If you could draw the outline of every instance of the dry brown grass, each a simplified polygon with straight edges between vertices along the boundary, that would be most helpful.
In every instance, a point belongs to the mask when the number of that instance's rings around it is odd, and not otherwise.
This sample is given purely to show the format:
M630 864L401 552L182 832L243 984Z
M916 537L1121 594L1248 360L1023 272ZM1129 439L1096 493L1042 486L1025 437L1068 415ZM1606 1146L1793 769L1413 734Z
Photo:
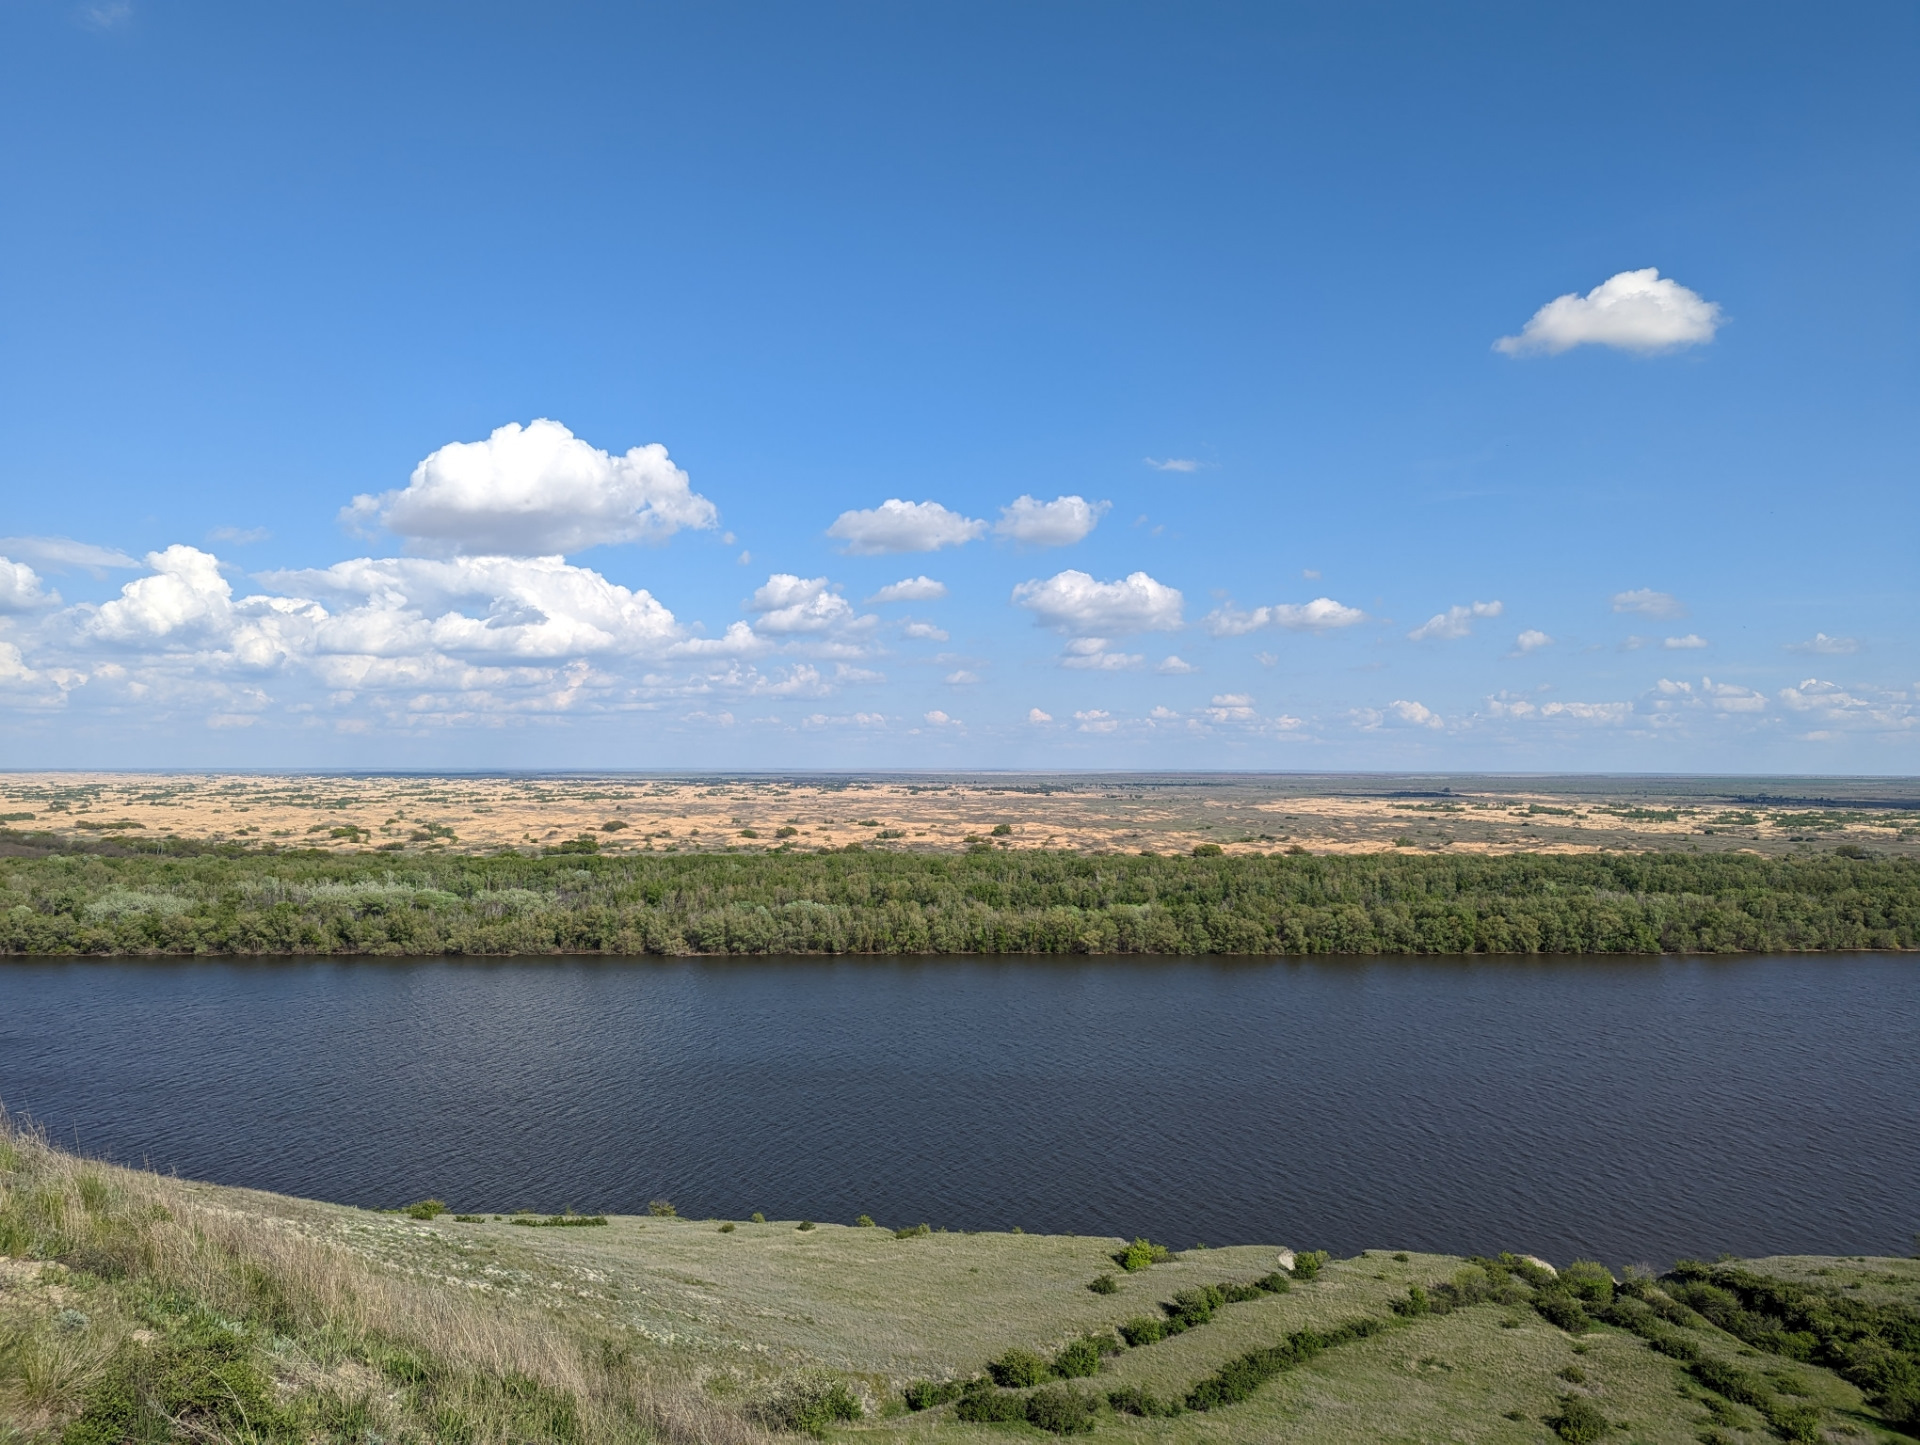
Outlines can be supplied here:
M28 1440L48 1435L79 1411L119 1355L148 1347L153 1334L136 1326L137 1300L168 1290L216 1316L252 1325L263 1338L286 1342L267 1362L280 1396L357 1396L361 1411L404 1438L424 1424L409 1419L409 1400L367 1365L399 1349L434 1362L434 1410L455 1410L477 1445L504 1445L524 1439L496 1409L501 1382L532 1381L571 1405L582 1441L657 1440L687 1445L747 1445L772 1439L738 1411L704 1396L693 1382L623 1348L621 1341L524 1302L481 1297L406 1278L271 1213L212 1202L182 1180L75 1158L0 1113L0 1250L13 1257L0 1262L0 1417ZM61 1312L83 1306L84 1327L63 1326Z

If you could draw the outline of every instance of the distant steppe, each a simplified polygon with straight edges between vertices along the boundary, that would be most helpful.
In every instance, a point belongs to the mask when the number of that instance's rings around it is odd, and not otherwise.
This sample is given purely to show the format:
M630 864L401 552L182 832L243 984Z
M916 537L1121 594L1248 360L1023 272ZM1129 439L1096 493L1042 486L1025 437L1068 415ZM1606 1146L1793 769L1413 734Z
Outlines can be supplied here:
M1087 1430L1120 1442L1618 1441L1622 1442L1899 1441L1920 1425L1920 1262L1886 1257L1791 1257L1650 1269L1377 1249L1334 1261L1273 1245L1155 1252L1117 1238L946 1232L912 1223L680 1220L662 1200L645 1216L452 1214L436 1203L385 1214L173 1179L77 1159L0 1120L0 1371L0 1440L92 1445L124 1441L467 1442L471 1445L757 1442L800 1430L828 1439L977 1442Z
M0 828L103 842L117 838L273 845L343 852L490 852L505 848L536 850L587 835L606 853L842 847L852 843L914 851L960 851L984 842L1015 849L1184 852L1210 842L1226 851L1564 853L1677 848L1784 855L1848 845L1920 857L1920 779L1168 774L764 775L547 775L14 773L0 776Z

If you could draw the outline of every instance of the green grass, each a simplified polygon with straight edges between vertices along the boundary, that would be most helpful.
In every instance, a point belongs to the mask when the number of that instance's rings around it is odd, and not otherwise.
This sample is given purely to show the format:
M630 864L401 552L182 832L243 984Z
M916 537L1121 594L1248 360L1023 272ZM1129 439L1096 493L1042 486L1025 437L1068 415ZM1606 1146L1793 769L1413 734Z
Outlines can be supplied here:
M1686 1339L1690 1359L1673 1358L1609 1317L1604 1279L1585 1284L1597 1322L1576 1337L1547 1321L1526 1278L1447 1255L1376 1251L1333 1261L1278 1293L1248 1287L1277 1269L1276 1246L1195 1249L1129 1274L1111 1267L1123 1239L934 1231L901 1239L885 1228L798 1223L613 1215L599 1228L522 1229L505 1218L429 1210L373 1212L176 1180L75 1160L28 1133L0 1126L0 1319L0 1439L81 1445L190 1439L572 1445L603 1441L746 1442L793 1430L846 1442L974 1443L1084 1429L1113 1442L1542 1442L1579 1437L1662 1445L1710 1439L1896 1441L1881 1403L1842 1375L1859 1362L1803 1343L1765 1304L1782 1298L1803 1318L1868 1324L1894 1361L1920 1359L1920 1261L1799 1257L1707 1266L1707 1275L1619 1285L1636 1303L1616 1318ZM1123 1320L1182 1312L1190 1328L1128 1350L1113 1335ZM1701 1279L1723 1281L1732 1304L1700 1295L1731 1331L1677 1303ZM1024 1357L1013 1391L986 1385L987 1365ZM1290 1354L1289 1345L1359 1321L1365 1330ZM1116 1412L1108 1396L1171 1410L1165 1417ZM1208 1397L1202 1382L1229 1376L1247 1388ZM1207 1311L1190 1306L1211 1285L1227 1298ZM1010 1424L969 1424L964 1414L1016 1417ZM989 1389L976 1409L962 1391ZM1112 1294L1086 1288L1106 1273Z
M848 954L1307 954L1632 953L1920 948L1920 859L1824 856L1785 859L1736 854L1124 857L1028 851L949 855L872 852L603 856L380 856L158 846L126 855L79 851L0 859L0 954Z

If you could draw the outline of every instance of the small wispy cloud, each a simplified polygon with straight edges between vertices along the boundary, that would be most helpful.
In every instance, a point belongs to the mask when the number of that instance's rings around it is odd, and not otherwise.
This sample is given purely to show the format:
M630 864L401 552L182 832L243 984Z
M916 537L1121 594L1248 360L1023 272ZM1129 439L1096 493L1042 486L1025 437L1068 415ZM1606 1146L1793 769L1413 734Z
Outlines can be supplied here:
M1707 640L1696 634L1690 633L1683 636L1665 638L1661 646L1668 650L1690 650L1704 648L1709 645Z
M1191 473L1200 469L1203 463L1196 459L1186 458L1174 458L1158 459L1147 457L1142 460L1148 466L1162 472Z
M228 526L215 527L206 537L210 542L249 545L269 540L274 534L266 527L242 528Z
M1528 629L1521 632L1516 639L1515 648L1516 654L1525 654L1552 645L1555 640L1543 631L1535 629Z
M1169 655L1156 666L1156 672L1167 675L1178 675L1194 673L1200 670L1193 664L1189 663L1177 655Z
M76 11L80 22L91 29L104 32L117 29L129 23L135 10L129 0L97 0L97 3L84 4Z
M1796 653L1823 655L1850 655L1860 651L1860 643L1855 639L1848 637L1832 637L1822 632L1805 641L1786 644L1785 650Z
M1640 588L1614 594L1611 599L1612 611L1621 614L1636 614L1654 617L1682 617L1687 611L1683 603L1671 594L1648 588Z
M1444 640L1460 639L1471 634L1473 620L1500 616L1504 609L1502 602L1495 600L1490 602L1476 601L1469 605L1455 605L1446 612L1437 614L1408 634L1409 640L1420 641L1439 639Z

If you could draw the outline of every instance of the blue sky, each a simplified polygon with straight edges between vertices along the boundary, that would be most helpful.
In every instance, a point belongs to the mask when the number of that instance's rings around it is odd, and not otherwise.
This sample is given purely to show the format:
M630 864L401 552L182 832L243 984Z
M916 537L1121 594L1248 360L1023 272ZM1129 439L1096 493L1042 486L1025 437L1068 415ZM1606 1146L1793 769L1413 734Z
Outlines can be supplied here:
M0 20L0 744L7 766L1492 768L1912 773L1920 753L1916 467L1920 386L1920 14L1910 6L802 5L276 5L8 0Z

